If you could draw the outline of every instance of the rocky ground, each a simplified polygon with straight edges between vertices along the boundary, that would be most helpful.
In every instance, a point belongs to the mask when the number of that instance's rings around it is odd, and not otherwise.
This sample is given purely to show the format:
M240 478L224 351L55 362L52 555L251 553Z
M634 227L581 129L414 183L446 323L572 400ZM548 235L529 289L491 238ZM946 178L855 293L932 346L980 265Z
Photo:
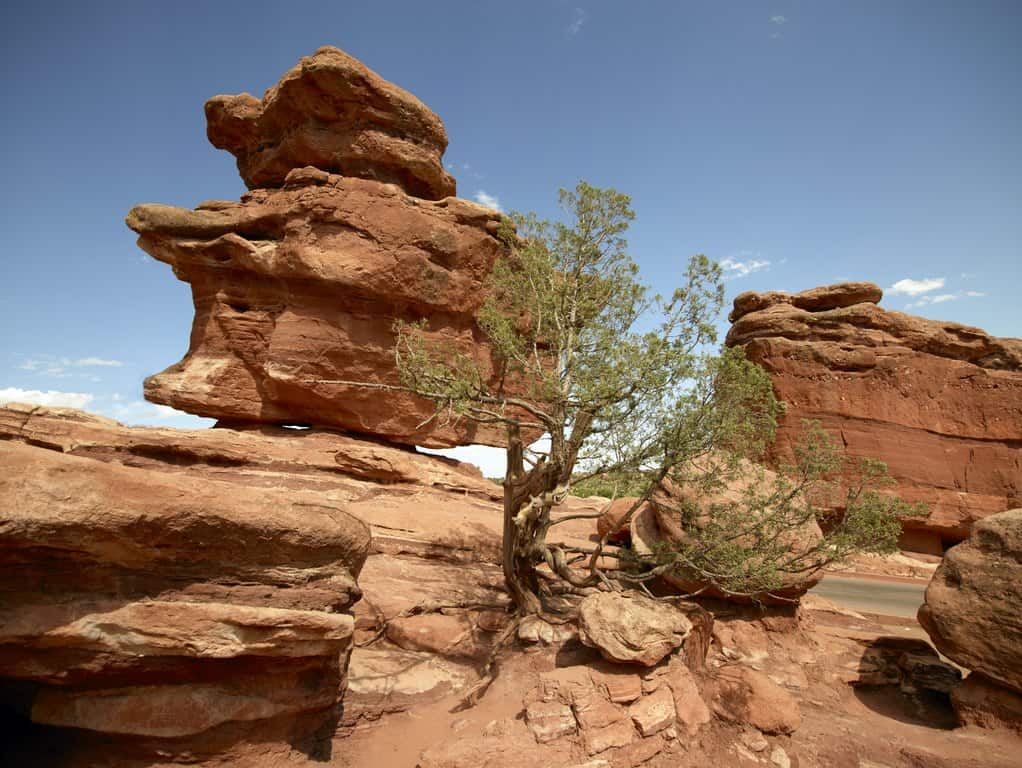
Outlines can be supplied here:
M714 676L748 668L764 675L783 692L782 713L768 700L764 712L743 713L739 720L756 719L763 728L778 728L767 719L780 717L799 722L793 733L765 733L747 722L730 722L719 714L690 732L680 721L647 738L627 727L622 745L592 754L593 730L569 721L564 734L546 743L537 742L526 714L536 689L548 681L600 673L609 667L647 699L656 694L657 681L670 675L663 666L644 673L608 664L574 637L551 645L534 644L507 655L496 681L476 707L463 711L458 708L477 674L466 661L479 660L495 626L457 616L423 618L415 630L388 631L378 643L353 651L349 697L345 708L353 731L333 741L333 761L346 766L494 767L528 764L575 766L631 766L776 765L875 768L879 766L1013 766L1022 740L1010 732L958 727L947 695L916 688L897 662L906 649L921 651L918 628L885 624L812 597L797 618L770 616L760 620L719 605L706 676L698 680L711 707ZM446 585L453 569L442 560L380 554L369 557L367 572L412 575L416 584L426 584L425 597L456 593L485 600L500 577L497 567L477 564L471 584ZM417 592L399 599L400 580L384 580L378 600L391 602L390 612L415 603ZM382 683L374 675L379 670L403 667L401 674ZM367 599L372 603L375 589L367 589Z

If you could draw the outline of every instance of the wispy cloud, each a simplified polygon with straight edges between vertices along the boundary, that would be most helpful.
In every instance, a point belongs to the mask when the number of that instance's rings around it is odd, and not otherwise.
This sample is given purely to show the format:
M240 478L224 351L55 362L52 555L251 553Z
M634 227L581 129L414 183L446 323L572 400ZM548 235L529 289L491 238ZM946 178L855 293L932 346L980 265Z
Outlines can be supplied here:
M572 36L577 35L582 29L588 18L588 13L581 7L574 8L572 20L567 28L567 33Z
M71 364L76 367L123 367L124 363L121 361L110 359L105 359L97 357L86 357L75 360Z
M475 193L474 197L475 201L483 205L499 212L503 212L500 202L498 197L490 194L484 190L480 190Z
M770 22L775 25L781 26L787 23L787 20L785 16L778 14L770 16Z
M767 269L772 263L767 259L757 258L757 254L749 251L743 251L738 254L739 259L728 257L720 260L719 264L723 271L723 279L727 280L745 277L753 273Z
M907 278L897 281L887 289L887 293L891 295L896 295L903 294L911 296L915 296L930 292L944 287L946 281L944 277L936 277L917 279Z
M46 354L39 354L26 359L17 365L18 369L48 376L62 378L71 376L74 369L106 368L118 368L124 365L122 361L91 356L74 359L66 357L62 358ZM98 380L94 374L84 373L78 373L79 376L93 380Z
M978 298L987 295L983 292L977 291L960 291L952 293L945 293L933 295L923 295L917 300L906 305L909 308L921 307L935 304L939 304L964 298Z
M87 407L95 398L94 394L51 390L44 391L24 389L16 387L0 388L0 404L5 404L11 402L21 402L39 405L77 408L81 409Z

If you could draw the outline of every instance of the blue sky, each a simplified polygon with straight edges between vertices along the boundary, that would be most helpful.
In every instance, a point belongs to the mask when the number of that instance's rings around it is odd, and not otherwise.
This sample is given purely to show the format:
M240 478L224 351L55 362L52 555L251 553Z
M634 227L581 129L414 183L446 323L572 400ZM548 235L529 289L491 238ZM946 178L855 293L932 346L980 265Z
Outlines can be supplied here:
M887 290L882 306L983 327L998 335L1022 336L1022 45L1022 2L893 2L463 2L36 2L5 3L0 11L0 56L5 104L0 116L0 207L3 223L1 304L8 319L0 343L0 399L32 397L83 406L128 422L191 426L205 422L141 402L141 380L179 359L186 350L192 314L189 288L140 251L122 220L132 204L154 202L191 206L210 198L235 198L244 190L231 156L206 142L203 102L214 93L263 92L300 58L323 44L337 45L422 99L444 119L451 142L445 161L458 179L459 195L553 216L557 189L581 178L630 193L638 215L629 240L646 278L660 289L674 285L689 255L700 251L728 266L728 298L744 290L797 290L845 279L872 280Z

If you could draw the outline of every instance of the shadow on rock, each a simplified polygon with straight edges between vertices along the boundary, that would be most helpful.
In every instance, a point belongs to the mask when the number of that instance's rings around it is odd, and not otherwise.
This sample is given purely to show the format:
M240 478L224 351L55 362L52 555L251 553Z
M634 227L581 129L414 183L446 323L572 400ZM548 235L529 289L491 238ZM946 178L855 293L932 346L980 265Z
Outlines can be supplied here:
M851 681L860 702L877 713L908 724L944 730L954 729L958 723L951 703L950 694L961 682L961 671L942 661L934 649L923 640L894 636L878 637L865 646L859 661L856 678Z

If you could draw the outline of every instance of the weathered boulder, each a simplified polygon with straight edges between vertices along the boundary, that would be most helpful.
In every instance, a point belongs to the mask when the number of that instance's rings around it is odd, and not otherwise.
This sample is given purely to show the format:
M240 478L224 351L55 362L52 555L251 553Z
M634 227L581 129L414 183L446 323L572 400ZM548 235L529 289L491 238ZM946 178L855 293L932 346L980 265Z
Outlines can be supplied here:
M727 345L743 347L747 356L770 373L777 396L788 404L770 458L773 463L791 461L804 418L818 420L829 433L841 439L849 456L881 458L898 483L897 492L908 501L922 501L930 507L928 517L906 519L903 545L939 554L943 546L962 540L975 520L1022 504L1022 443L1022 339L994 338L979 329L946 322L929 320L879 308L880 289L865 282L818 288L792 295L779 293L743 294L736 298Z
M474 317L485 298L484 282L504 246L495 234L501 214L457 197L433 203L410 197L390 185L308 169L292 170L283 189L250 191L239 202L208 202L193 210L157 205L139 205L128 214L127 224L139 234L138 244L153 257L172 266L177 277L191 285L195 311L189 350L183 360L145 381L146 399L228 423L304 424L339 428L407 444L437 447L477 443L503 444L501 429L435 418L431 402L402 392L344 385L345 380L385 386L399 384L394 357L394 321L429 318L429 337L446 340L477 360L485 372L493 369L489 351Z
M314 488L316 468L310 468L310 487L276 487L258 465L267 458L257 450L247 469L243 446L265 449L271 438L219 430L184 434L175 446L172 430L126 429L109 420L65 410L20 406L0 409L0 507L5 511L0 526L0 699L15 695L25 716L38 723L136 740L166 754L204 755L270 733L287 745L329 724L342 694L354 629L350 608L361 595L356 580L370 547L369 528L345 509L344 492Z
M712 709L720 717L728 721L751 725L766 733L777 733L788 734L794 732L801 723L801 715L797 701L787 692L761 673L744 666L722 667L717 673L712 683Z
M441 158L448 144L441 119L413 95L387 81L354 58L334 47L321 47L314 55L304 58L259 99L247 93L212 97L205 105L208 138L213 145L236 155L239 172L249 188L280 187L291 169L312 166L335 173L396 184L415 197L435 200L455 195L455 180L443 168Z
M975 524L968 540L951 548L946 554L927 588L924 605L919 609L918 618L939 651L960 665L1018 693L1022 693L1022 621L1019 614L1022 601L1022 508L985 517Z
M584 598L579 606L579 636L584 644L599 650L604 657L613 661L653 666L681 645L692 630L692 623L684 613L673 605L638 594L611 592L598 592Z
M723 510L741 512L739 519L748 518L751 528L755 527L755 516L770 517L772 509L746 509L743 500L748 490L770 487L776 478L775 472L741 459L737 471L722 487L704 488L699 483L703 473L709 470L714 458L707 456L695 461L690 483L680 484L666 479L651 497L651 513L632 517L632 544L638 551L652 551L657 547L676 548L685 546L700 529L705 529ZM823 577L822 568L796 568L789 572L778 572L779 582L775 588L753 595L730 594L710 585L696 574L679 567L663 574L663 580L684 592L695 593L742 602L754 599L767 604L789 604L807 591ZM815 561L812 554L821 541L823 534L814 518L797 525L781 525L768 528L762 533L751 531L735 540L735 544L751 548L780 545L793 556L803 556L808 567Z

